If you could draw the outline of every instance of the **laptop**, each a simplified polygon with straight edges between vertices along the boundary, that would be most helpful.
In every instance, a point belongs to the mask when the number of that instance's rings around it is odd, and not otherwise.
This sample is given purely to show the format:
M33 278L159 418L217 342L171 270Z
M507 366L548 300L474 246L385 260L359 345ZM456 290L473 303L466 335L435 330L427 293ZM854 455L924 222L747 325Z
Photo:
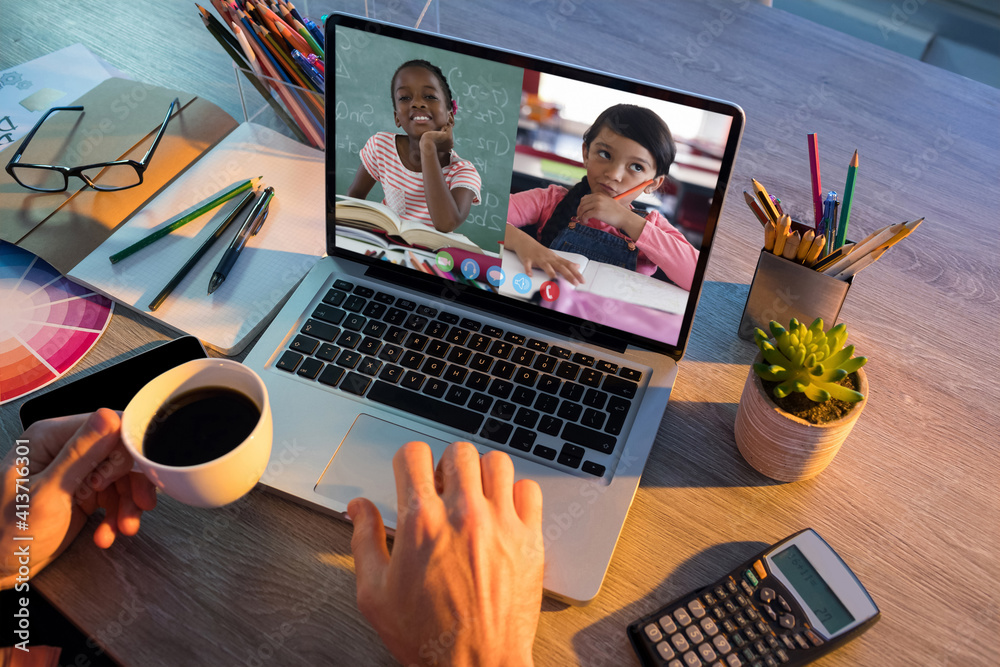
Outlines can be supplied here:
M544 497L545 590L552 598L584 605L598 594L645 466L684 353L744 123L743 111L731 103L394 25L336 13L327 19L326 156L327 253L300 283L244 361L265 380L274 416L274 446L262 483L273 492L339 517L353 497L366 496L379 507L390 535L396 524L396 501L391 457L405 441L425 440L438 458L449 443L465 439L483 452L498 449L512 456L517 477L538 481ZM637 105L654 112L668 127L677 153L666 177L630 203L637 217L660 226L627 245L625 260L568 253L584 277L582 286L526 268L507 246L516 232L540 242L536 227L509 225L513 193L558 193L589 177L582 163L583 135L602 111L616 104ZM457 103L449 164L462 164L466 172L452 188L465 188L470 213L452 233L408 236L376 230L344 202L364 165L359 153L379 133L403 134L395 122L391 82L399 65L418 59L438 67ZM408 204L394 185L376 185L362 199L382 204L405 222ZM687 253L686 268L678 269L663 257ZM374 207L366 220L391 218Z

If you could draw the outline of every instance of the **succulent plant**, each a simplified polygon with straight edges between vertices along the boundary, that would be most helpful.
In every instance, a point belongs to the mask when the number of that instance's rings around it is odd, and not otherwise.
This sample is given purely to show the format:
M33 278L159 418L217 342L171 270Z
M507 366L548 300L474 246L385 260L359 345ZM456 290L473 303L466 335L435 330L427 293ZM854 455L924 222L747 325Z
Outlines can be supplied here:
M861 393L836 383L868 362L866 357L853 357L854 345L843 347L848 335L846 326L842 323L834 327L828 332L824 332L822 318L817 318L808 328L793 318L787 330L774 320L769 325L774 340L773 344L764 330L756 329L755 341L763 356L765 363L754 363L754 371L763 379L780 383L772 391L777 398L783 398L794 392L801 392L813 402L824 402L833 398L853 403L865 398Z

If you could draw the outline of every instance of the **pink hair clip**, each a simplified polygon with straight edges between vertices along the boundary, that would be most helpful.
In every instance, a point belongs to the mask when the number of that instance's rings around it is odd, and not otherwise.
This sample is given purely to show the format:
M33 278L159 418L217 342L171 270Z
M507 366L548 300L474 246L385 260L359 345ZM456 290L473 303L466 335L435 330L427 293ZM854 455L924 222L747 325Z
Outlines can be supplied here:
M457 114L458 106L457 100L453 99L451 104L452 112L453 114Z

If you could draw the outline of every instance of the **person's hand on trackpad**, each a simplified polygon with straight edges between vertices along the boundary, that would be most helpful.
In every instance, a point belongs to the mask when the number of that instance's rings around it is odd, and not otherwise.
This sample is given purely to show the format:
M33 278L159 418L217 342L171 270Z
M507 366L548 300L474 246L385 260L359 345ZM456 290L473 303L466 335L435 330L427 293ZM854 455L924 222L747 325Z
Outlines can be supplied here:
M423 442L409 442L393 458L398 504L398 520L391 557L388 549L382 519L375 505L365 498L353 499L347 509L354 526L352 549L356 565L358 606L398 661L404 664L475 665L532 665L532 646L540 612L543 572L542 499L539 485L531 480L514 481L514 469L510 456L496 450L481 456L472 444L459 442L448 446L435 471L430 447Z

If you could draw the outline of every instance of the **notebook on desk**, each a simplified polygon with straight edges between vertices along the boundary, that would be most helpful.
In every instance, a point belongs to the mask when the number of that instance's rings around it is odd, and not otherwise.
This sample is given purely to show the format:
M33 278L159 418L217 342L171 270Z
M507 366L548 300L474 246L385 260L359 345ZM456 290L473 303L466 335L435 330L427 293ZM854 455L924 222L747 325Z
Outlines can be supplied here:
M438 457L450 441L468 440L484 452L494 447L512 455L517 477L536 479L544 493L545 587L549 594L572 603L586 603L598 593L656 435L689 335L716 227L743 126L743 111L731 104L439 36L335 14L326 25L331 73L327 80L328 136L332 138L326 154L327 249L329 254L311 270L244 361L265 379L273 405L275 444L263 484L280 494L332 514L342 514L351 498L364 495L377 504L390 531L395 526L396 504L391 457L406 440L426 440ZM357 173L360 147L374 132L394 129L389 83L398 65L416 57L434 63L446 74L459 104L454 133L454 150L489 175L479 196L486 213L473 211L460 228L494 256L504 251L506 205L514 175L513 146L520 140L555 151L567 132L575 151L580 149L580 122L570 116L596 115L601 109L581 108L573 100L629 101L653 109L667 121L678 143L686 142L716 156L717 184L706 211L704 238L694 240L700 253L676 342L670 344L481 288L486 284L466 255L459 262L468 280L462 284L358 252L356 243L338 245L335 201ZM564 125L544 127L521 111L523 99L561 106ZM494 130L472 122L479 136L463 135L463 114L493 121Z

